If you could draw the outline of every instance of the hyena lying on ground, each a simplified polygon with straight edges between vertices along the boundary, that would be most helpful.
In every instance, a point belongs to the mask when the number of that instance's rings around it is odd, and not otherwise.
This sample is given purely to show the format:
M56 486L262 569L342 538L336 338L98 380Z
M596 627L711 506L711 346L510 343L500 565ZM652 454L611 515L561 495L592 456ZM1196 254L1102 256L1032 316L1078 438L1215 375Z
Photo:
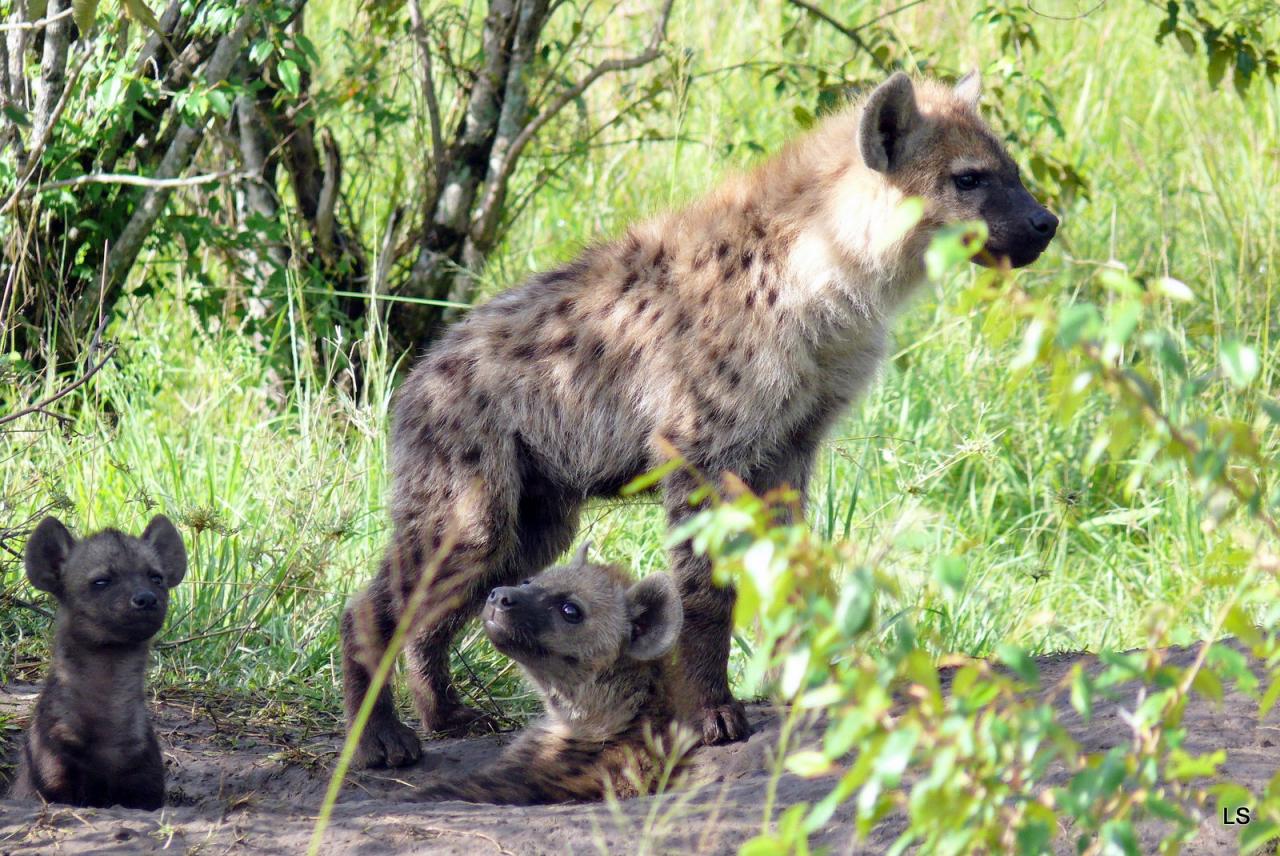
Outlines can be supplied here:
M39 524L25 547L25 567L32 585L55 596L58 602L51 664L20 758L11 798L96 807L160 808L164 798L164 770L159 745L151 727L144 697L144 680L150 640L164 624L170 591L185 575L188 560L180 535L166 516L155 516L138 539L109 528L77 542L60 521L49 516Z
M344 675L348 717L355 713L410 593L447 536L458 539L432 578L408 646L410 684L425 727L439 731L466 724L476 715L461 705L448 679L450 640L492 589L531 575L568 547L577 527L579 509L589 497L612 495L634 477L663 463L671 446L704 474L732 471L759 492L787 483L804 491L818 443L856 395L868 385L885 353L889 318L923 278L923 255L933 233L945 223L980 218L990 227L985 259L1024 265L1036 259L1054 236L1058 221L1025 191L1016 166L978 114L976 75L951 86L896 74L860 102L833 116L748 174L732 177L703 200L629 229L623 237L587 250L568 266L538 276L479 307L445 333L417 365L397 395L392 432L392 542L376 577L344 614ZM684 622L678 649L694 726L706 743L742 739L748 731L743 708L731 695L727 675L733 590L713 586L709 564L685 543L673 549L673 570L683 602ZM410 764L420 752L416 734L400 722L384 687L358 745L357 765ZM670 523L690 515L695 479L679 468L662 482ZM909 195L925 199L925 217L904 235L892 233L895 209Z
M525 731L489 767L444 777L421 787L419 798L523 805L601 799L608 791L622 799L651 791L668 760L674 768L688 743L676 726L672 651L680 630L682 610L674 583L666 574L653 574L636 583L619 567L587 563L585 545L569 565L552 568L517 586L493 589L481 613L485 631L497 649L518 662L541 694L547 715Z

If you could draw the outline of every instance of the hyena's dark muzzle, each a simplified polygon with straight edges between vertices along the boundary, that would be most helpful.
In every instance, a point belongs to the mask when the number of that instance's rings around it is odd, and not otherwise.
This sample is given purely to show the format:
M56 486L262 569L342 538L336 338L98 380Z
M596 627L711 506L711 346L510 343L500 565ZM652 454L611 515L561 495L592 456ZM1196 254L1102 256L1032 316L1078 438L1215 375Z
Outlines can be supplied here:
M1017 186L993 188L983 203L981 214L988 226L989 234L985 253L980 253L974 260L983 265L990 265L1005 257L1013 267L1022 267L1034 262L1047 247L1055 235L1059 224L1058 218L1035 199L1018 181Z
M499 651L518 660L523 657L543 655L546 649L539 640L549 624L547 609L540 592L525 586L505 586L493 589L488 596L481 617L486 634Z

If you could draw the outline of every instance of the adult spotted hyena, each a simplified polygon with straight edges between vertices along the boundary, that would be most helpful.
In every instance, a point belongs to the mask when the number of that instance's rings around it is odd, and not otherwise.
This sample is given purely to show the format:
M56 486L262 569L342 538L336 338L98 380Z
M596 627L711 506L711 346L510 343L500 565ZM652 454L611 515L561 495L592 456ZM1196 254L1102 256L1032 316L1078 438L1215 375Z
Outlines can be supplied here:
M392 542L376 578L349 606L343 622L346 706L352 717L410 592L442 542L457 539L434 575L408 647L410 686L427 729L455 728L475 718L450 688L448 643L494 588L531 575L569 547L585 499L612 494L636 476L662 463L670 445L705 474L732 471L760 492L787 483L804 490L819 440L873 377L885 351L888 320L923 277L923 252L938 226L979 217L989 225L988 256L1019 266L1032 262L1052 240L1058 220L1028 194L1010 157L977 113L979 82L972 74L953 87L896 74L865 98L830 118L750 173L729 178L709 195L684 209L641 224L479 307L445 333L414 369L398 394L392 431ZM734 591L713 586L708 562L683 544L671 556L685 614L678 650L695 727L707 743L741 739L748 731L742 707L731 695L726 672ZM360 740L357 765L405 764L419 757L418 738L397 719L389 692L383 689ZM661 484L672 524L690 514L691 477L678 470ZM893 212L910 195L926 200L924 218L904 235L892 233Z

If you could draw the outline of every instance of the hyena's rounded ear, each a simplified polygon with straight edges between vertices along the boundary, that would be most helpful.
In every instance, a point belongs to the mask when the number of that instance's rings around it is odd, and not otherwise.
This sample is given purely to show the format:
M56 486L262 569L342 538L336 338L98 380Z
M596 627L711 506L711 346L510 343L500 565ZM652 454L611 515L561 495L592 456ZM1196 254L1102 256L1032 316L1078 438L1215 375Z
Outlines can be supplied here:
M569 567L582 568L588 564L588 554L592 546L592 542L589 539L581 544L569 563Z
M909 138L919 127L922 120L917 104L913 85L909 77L901 72L897 72L872 92L865 104L859 127L859 144L864 161L868 167L879 172L890 172L907 160Z
M982 93L982 83L978 69L973 69L962 77L955 85L953 91L954 96L972 109L976 110Z
M633 659L646 660L661 657L670 651L679 637L683 619L683 612L679 595L671 577L663 573L654 573L632 586L626 593L628 615L631 625L631 638L627 652Z
M29 580L35 588L56 595L62 592L61 573L65 562L74 546L75 540L63 523L53 516L48 516L40 522L28 540L24 551L24 565Z
M167 587L172 588L178 585L184 577L187 569L187 554L181 536L172 522L163 515L156 515L148 524L142 535L142 540L153 548L160 558L162 572L165 578Z

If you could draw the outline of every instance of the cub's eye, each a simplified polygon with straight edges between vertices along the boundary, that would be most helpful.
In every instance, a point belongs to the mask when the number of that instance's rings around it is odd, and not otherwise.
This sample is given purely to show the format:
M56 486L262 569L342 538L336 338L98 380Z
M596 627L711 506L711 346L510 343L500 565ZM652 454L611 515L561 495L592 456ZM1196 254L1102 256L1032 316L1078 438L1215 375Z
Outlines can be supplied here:
M568 623L575 624L581 622L583 617L582 611L577 605L570 601L567 601L561 604L560 609L562 616Z
M975 172L967 172L953 176L953 181L957 189L963 191L968 191L978 188L982 182L982 174Z
M91 585L95 588L101 589L109 586L111 582L111 578L107 577L102 577L92 581Z
M150 574L150 580L154 583L158 585L164 585L164 579L162 575L157 573Z
M525 579L520 582L521 587L522 586L527 586L531 584L531 579Z

